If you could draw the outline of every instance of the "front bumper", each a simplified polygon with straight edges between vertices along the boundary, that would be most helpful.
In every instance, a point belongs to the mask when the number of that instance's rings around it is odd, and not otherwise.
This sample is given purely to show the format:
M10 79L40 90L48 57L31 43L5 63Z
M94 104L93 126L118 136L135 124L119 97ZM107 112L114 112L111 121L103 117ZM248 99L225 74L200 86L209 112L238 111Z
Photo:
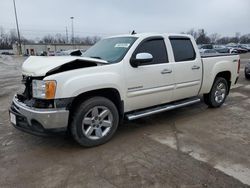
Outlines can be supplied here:
M41 136L49 135L51 133L59 132L63 132L67 130L69 114L69 111L64 108L56 109L57 108L49 109L50 108L44 109L30 107L25 104L22 102L15 96L13 99L12 104L9 110L9 112L15 116L15 123L12 122L12 125L18 129L33 134Z

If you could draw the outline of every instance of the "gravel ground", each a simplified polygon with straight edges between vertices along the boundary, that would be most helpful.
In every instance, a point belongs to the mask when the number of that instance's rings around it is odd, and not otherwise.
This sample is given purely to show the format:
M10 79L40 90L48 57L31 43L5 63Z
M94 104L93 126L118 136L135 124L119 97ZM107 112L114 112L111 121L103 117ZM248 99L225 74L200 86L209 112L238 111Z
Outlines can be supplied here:
M106 144L98 147L88 149L79 147L71 138L61 136L50 138L41 138L18 131L11 126L8 119L8 107L13 96L21 87L21 65L25 58L13 56L0 56L0 147L0 187L119 187L179 187L184 188L195 187L238 187L250 187L250 112L250 81L245 80L243 73L244 64L250 59L250 54L243 54L241 74L238 84L231 92L225 104L220 109L210 109L202 103L130 122L126 122L120 126L114 138Z

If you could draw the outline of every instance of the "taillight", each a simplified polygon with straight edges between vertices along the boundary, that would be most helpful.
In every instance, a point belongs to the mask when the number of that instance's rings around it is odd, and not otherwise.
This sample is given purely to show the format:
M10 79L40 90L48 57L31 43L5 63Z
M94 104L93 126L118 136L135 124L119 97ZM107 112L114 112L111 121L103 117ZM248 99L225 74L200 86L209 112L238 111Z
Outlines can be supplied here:
M237 72L239 75L240 71L240 58L238 61L238 68Z

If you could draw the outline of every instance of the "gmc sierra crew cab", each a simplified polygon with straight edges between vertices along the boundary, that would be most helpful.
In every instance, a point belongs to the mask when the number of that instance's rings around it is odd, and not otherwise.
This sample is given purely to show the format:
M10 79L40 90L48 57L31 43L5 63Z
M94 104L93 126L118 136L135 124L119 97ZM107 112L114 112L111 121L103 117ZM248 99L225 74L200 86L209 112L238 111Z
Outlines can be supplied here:
M109 37L100 41L80 56L76 57L71 56L65 57L30 57L24 62L22 67L23 81L25 88L24 92L14 96L10 109L10 120L14 127L23 131L37 135L46 135L57 132L68 131L79 144L86 147L91 147L105 143L114 135L120 122L124 119L131 120L196 103L201 100L199 96L203 95L205 104L214 108L219 107L223 104L232 86L236 83L239 75L240 59L237 54L211 54L201 57L193 36L179 34L134 34Z

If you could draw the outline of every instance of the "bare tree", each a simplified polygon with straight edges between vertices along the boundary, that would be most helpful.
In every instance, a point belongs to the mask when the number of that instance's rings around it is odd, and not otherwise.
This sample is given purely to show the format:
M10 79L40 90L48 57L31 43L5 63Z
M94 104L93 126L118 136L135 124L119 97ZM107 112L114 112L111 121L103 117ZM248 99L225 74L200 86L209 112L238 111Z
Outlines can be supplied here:
M218 39L220 38L220 35L218 33L214 33L210 35L209 36L211 43L216 44Z
M250 34L246 34L246 35L241 36L239 42L243 44L247 44L250 43Z
M17 34L15 29L12 29L7 32L5 31L3 27L0 27L0 49L11 49L13 44L15 44L18 40ZM21 43L23 43L32 42L32 41L25 38L26 37L21 36Z
M191 29L186 33L193 36L195 40L198 38L198 33L193 29Z
M49 35L44 36L41 41L43 43L53 44L55 40L53 36L49 34Z
M205 29L200 29L197 31L193 30L195 29L190 29L190 30L186 32L181 32L184 34L189 34L193 36L198 44L204 44L208 43L219 44L238 43L243 43L247 44L250 43L250 34L246 34L241 36L242 35L238 32L235 33L235 36L231 37L221 36L221 35L217 33L213 33L208 36L207 37L207 33L203 30Z
M66 39L65 36L61 35L63 34L58 33L55 35L55 39L54 42L61 44L62 44L66 43Z
M210 39L207 35L204 29L200 29L198 32L198 36L196 40L197 44L206 44L210 43Z
M59 34L51 35L50 34L43 37L39 42L39 43L43 43L56 44L54 43L61 44L65 44L66 42L66 38L62 34L58 33ZM74 42L75 44L92 45L94 44L101 39L99 36L95 36L91 37L93 36L81 37L78 36L74 37Z
M239 32L236 32L234 37L221 37L218 33L214 33L208 36L206 32L202 29L196 31L195 29L190 29L190 30L186 32L181 32L184 33L189 34L193 36L198 44L204 44L211 43L218 44L239 43L250 43L250 34L241 35ZM0 48L3 49L8 49L12 48L12 44L16 43L18 39L16 31L14 29L6 31L4 28L0 26ZM44 43L53 44L57 43L59 44L63 44L67 43L66 38L63 34L59 33L55 34L49 34L44 36L41 40L37 38L34 40L40 43ZM82 37L76 36L75 39L75 44L92 45L99 41L102 38L98 36L90 36ZM32 40L26 39L25 37L21 36L21 42L24 43L35 42Z

